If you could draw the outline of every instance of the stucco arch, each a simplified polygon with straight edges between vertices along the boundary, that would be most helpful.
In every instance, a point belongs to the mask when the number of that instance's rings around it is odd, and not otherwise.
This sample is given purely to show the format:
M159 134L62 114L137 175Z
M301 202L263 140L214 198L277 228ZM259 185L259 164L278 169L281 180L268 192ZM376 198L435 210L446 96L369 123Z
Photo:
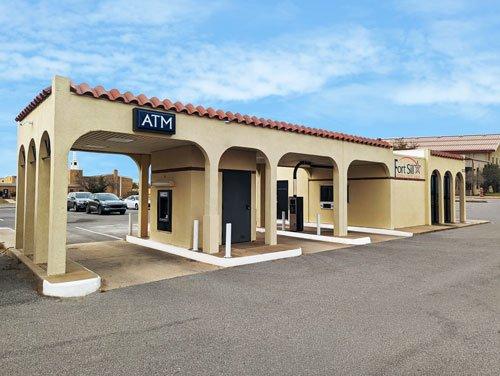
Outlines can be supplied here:
M362 164L369 165L377 169L372 172L377 174L373 176L385 177L389 177L393 175L392 173L394 169L393 160L389 162L385 160L367 159L352 158L345 161L344 160L344 164L347 170L354 165Z
M441 173L438 169L432 171L430 178L430 212L431 224L443 223L443 189Z
M15 243L16 249L24 249L24 223L25 201L25 191L26 187L25 183L26 169L26 155L25 146L21 144L18 150L17 182L16 193L16 234Z
M49 213L50 193L51 161L52 152L50 135L45 131L38 141L38 158L36 164L36 182L35 213L36 222L35 231L34 263L47 263L48 254Z
M374 162L367 160L356 159L351 161L347 168L347 192L348 224L352 226L382 228L392 229L392 224L391 208L392 204L390 171L386 163L382 162Z
M218 209L221 215L220 238L224 243L225 235L225 223L232 223L233 240L238 242L238 234L244 234L249 230L249 240L253 241L257 239L256 226L261 227L267 220L268 211L270 203L266 188L266 179L272 172L271 170L276 168L268 156L263 150L253 147L232 146L225 149L221 154L217 166L219 173L219 182ZM247 201L246 207L249 209L248 215L244 211L232 214L228 207L225 196L227 194L235 201ZM240 181L242 183L240 194L236 195L229 194L226 190L230 189L226 184L226 180ZM272 241L266 233L267 243ZM249 184L248 190L245 188L247 179ZM271 197L273 203L276 199Z
M453 175L448 169L443 176L443 219L445 223L450 223L454 222L454 186Z
M316 222L319 214L320 223L333 224L334 230L334 234L338 236L343 236L347 235L347 176L346 169L340 158L338 159L331 155L318 152L318 154L303 153L295 151L290 151L280 156L278 162L278 166L283 167L288 167L288 172L284 173L280 170L280 175L286 179L293 181L292 171L299 163L303 163L298 171L306 169L308 173L301 179L299 173L297 176L297 195L304 197L304 222ZM321 192L324 191L329 197L333 192L333 201L328 203L321 201ZM293 182L289 190L293 195Z
M465 223L466 221L466 207L465 186L465 182L464 175L460 171L456 173L455 178L455 194L456 196L458 192L459 200L459 218L460 222Z
M34 237L35 229L35 204L36 184L37 162L37 152L35 139L31 139L26 152L25 175L25 196L24 219L24 239L23 250L25 254L30 255L34 253L34 247L35 241Z

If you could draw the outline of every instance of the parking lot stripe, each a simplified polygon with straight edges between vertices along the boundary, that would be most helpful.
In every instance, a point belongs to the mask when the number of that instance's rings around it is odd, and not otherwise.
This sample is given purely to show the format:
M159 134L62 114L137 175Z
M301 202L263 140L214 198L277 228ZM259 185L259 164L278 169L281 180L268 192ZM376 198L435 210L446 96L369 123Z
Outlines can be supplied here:
M115 239L120 240L125 240L122 238L107 234L95 231L80 227L76 226L74 227L77 229L78 229L89 232L100 235Z

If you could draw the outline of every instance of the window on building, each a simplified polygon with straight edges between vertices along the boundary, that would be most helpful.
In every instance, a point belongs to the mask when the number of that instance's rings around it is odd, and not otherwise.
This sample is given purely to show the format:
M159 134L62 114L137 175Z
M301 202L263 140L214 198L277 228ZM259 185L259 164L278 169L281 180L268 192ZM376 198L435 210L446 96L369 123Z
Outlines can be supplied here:
M321 186L320 189L320 201L323 202L333 202L333 186L329 185L327 186Z

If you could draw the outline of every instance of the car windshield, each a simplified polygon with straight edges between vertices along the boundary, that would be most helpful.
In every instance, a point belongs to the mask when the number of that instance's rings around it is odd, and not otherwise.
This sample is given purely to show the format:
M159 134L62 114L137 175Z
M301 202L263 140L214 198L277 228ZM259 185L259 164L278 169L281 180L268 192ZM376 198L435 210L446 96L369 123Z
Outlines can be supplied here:
M109 193L99 193L95 194L96 199L98 199L102 201L116 200L120 200L119 199L116 195Z
M86 199L90 197L90 193L88 192L80 192L75 194L75 197L79 199Z

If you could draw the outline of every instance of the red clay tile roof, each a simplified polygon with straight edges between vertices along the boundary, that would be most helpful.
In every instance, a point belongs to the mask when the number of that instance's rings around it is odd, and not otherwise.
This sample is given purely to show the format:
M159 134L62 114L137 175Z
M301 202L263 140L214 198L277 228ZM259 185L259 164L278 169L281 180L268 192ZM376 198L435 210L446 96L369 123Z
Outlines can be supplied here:
M50 96L52 89L50 86L41 91L23 110L19 113L15 119L17 122L21 121L31 112L41 103L47 98Z
M148 98L143 94L136 96L130 92L122 93L116 89L106 90L101 86L91 87L87 83L77 84L71 83L71 91L79 95L90 96L99 99L103 99L122 102L128 104L133 104L182 113L232 122L286 131L356 143L386 148L392 148L391 144L380 139L374 139L350 135L342 133L307 127L299 125L252 116L218 110L201 106L195 106L189 103L185 105L180 102L173 103L167 99L161 100L155 97ZM16 121L21 121L41 102L50 95L50 87L48 92L45 90L41 93L16 117ZM44 93L44 98L40 95Z
M448 152L459 153L486 152L495 152L500 146L500 134L487 134L481 135L476 135L439 136L415 137L404 137L403 140L407 142L417 144L419 147ZM393 139L387 139L386 141L393 143L400 139L395 138Z
M445 158L460 160L464 160L464 157L461 155L452 153L442 152L444 151L431 150L431 155L433 156Z

